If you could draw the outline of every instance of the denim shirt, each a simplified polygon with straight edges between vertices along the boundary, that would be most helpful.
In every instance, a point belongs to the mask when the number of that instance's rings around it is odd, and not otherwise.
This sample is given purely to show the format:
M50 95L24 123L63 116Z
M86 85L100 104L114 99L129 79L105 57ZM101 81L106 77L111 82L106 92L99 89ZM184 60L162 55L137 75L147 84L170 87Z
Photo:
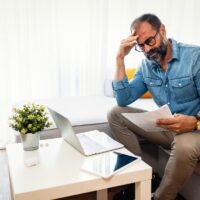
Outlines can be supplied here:
M114 80L112 84L116 99L119 106L124 106L128 105L136 100L148 90L149 90L156 104L159 106L161 106L167 103L172 113L179 113L187 115L196 115L200 110L200 46L188 45L182 43L178 43L174 40L170 39L172 46L172 54L171 58L168 62L166 71L163 71L160 65L153 61L146 59L143 60L135 75L129 83L126 75L122 80L115 82Z

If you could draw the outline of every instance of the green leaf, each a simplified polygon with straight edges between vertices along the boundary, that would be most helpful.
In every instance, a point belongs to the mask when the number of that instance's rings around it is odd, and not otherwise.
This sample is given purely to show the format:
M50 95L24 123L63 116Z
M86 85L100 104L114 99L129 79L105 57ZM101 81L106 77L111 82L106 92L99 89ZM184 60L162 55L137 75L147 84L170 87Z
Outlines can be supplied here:
M45 106L33 103L31 104L25 104L21 107L23 108L13 108L13 114L9 119L9 126L14 129L14 130L19 131L23 134L32 133L34 133L38 131L42 131L45 128L49 128L52 124L52 123L48 121L48 115L45 111Z

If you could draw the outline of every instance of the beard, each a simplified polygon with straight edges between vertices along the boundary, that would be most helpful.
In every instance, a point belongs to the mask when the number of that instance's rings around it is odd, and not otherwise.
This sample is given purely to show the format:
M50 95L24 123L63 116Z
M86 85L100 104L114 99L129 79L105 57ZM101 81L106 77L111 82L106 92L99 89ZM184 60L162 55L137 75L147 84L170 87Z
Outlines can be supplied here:
M166 42L163 38L159 47L157 47L153 48L144 54L147 58L147 59L152 60L158 63L162 63L161 62L164 58L166 54L167 50L167 40Z

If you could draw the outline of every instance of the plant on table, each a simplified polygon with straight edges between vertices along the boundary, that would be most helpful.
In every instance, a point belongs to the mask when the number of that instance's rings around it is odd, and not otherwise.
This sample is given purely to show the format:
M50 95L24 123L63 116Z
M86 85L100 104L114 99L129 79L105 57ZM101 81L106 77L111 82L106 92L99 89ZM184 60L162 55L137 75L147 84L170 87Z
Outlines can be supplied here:
M32 133L33 134L41 131L45 128L49 128L52 124L52 123L48 121L48 117L46 112L45 110L45 106L32 103L33 104L26 104L21 108L13 108L13 110L14 114L10 118L10 127L11 127L15 130L20 132L22 134Z
M21 137L23 144L24 150L30 151L31 150L35 150L39 148L39 143L40 131L41 131L45 128L49 128L52 124L48 119L47 113L45 110L45 106L33 103L31 104L25 104L21 107L23 108L18 108L14 107L13 110L13 115L9 118L10 122L9 126L15 130L20 132Z

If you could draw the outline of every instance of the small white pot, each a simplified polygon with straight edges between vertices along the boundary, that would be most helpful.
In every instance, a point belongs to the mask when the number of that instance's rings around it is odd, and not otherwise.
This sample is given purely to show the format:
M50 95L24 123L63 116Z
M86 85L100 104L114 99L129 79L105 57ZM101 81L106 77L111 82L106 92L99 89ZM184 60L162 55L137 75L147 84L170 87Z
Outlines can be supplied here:
M21 139L23 144L23 147L24 151L30 151L35 150L39 148L40 132L37 132L33 134L31 133L23 134L19 134L21 135Z

